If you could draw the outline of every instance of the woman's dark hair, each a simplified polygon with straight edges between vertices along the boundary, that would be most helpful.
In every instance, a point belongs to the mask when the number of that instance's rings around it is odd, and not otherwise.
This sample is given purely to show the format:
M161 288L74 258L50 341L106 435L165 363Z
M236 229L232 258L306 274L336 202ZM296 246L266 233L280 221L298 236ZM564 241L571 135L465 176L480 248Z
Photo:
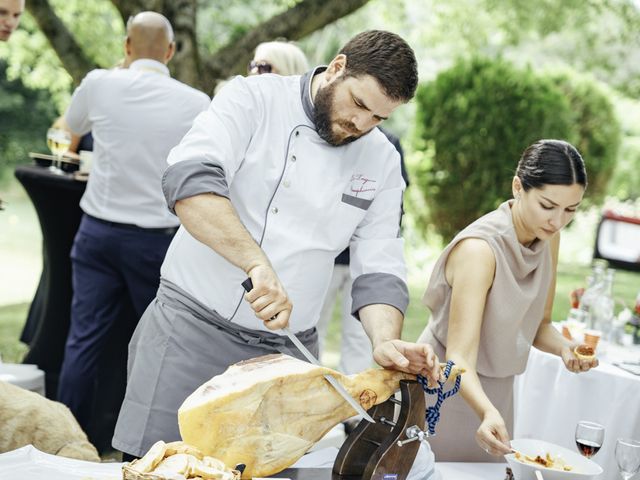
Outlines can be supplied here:
M339 54L344 54L347 58L345 75L354 77L369 75L376 79L387 96L392 99L407 102L414 96L418 80L417 64L413 49L398 35L387 31L377 30L369 30L356 35L340 50Z
M587 184L587 175L583 159L577 149L566 141L549 139L544 139L536 142L528 147L523 153L519 161L516 173L522 184L525 192L533 188L540 188L546 185L572 185L577 183L586 188Z

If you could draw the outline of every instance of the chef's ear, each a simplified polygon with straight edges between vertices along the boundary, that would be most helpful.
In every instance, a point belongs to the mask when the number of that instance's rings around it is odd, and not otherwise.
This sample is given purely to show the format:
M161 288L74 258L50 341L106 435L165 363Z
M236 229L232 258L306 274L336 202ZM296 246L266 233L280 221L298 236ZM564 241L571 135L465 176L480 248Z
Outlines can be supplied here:
M338 78L344 75L346 71L347 61L346 55L342 54L338 54L330 63L325 71L325 79L327 84L330 84Z

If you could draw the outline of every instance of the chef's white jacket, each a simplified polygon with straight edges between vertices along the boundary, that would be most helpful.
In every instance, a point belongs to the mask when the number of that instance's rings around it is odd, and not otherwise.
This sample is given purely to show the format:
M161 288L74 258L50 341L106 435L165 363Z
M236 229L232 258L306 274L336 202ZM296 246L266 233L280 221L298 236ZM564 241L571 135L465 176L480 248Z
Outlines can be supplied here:
M293 309L289 324L294 332L306 330L317 323L336 257L346 246L351 248L351 274L354 281L352 292L354 315L364 306L379 303L391 305L404 313L408 302L402 238L398 237L402 195L405 185L401 175L399 154L378 128L348 145L335 147L321 139L314 128L310 84L314 70L302 76L264 75L233 79L214 98L209 109L198 116L192 128L169 155L163 186L168 205L173 208L177 200L208 192L228 197L246 228L266 253L292 301ZM162 277L176 284L198 301L230 321L250 329L267 330L244 299L242 281L247 278L245 273L193 237L181 226L168 251L161 272Z

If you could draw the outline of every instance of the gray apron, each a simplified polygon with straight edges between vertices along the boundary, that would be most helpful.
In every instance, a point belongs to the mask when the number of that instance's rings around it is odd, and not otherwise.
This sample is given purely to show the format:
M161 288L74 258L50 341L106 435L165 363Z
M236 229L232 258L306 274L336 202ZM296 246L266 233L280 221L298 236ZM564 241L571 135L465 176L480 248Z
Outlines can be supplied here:
M169 441L180 440L177 416L178 409L186 398L201 385L213 377L222 373L231 365L241 361L267 354L283 353L305 360L287 337L268 332L247 329L234 324L206 307L174 284L162 278L156 297L143 314L129 345L128 370L128 379L125 397L118 418L112 443L113 447L128 454L140 457L158 440ZM318 339L316 328L295 334L317 358L318 352Z

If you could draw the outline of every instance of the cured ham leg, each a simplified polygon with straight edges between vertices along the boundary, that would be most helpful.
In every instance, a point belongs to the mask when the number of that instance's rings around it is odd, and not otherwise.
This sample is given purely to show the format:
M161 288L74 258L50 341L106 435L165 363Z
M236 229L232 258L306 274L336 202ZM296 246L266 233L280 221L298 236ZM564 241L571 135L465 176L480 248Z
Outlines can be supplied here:
M353 409L324 378L325 373L333 375L366 410L388 399L399 387L400 379L415 379L415 375L383 369L371 369L355 375L347 376L330 369L313 365L286 355L277 354L264 356L233 365L224 372L205 383L186 399L178 411L178 418L181 436L185 442L199 448L204 454L213 456L232 466L241 463L247 465L242 478L263 477L279 472L293 464L334 426L355 414Z

